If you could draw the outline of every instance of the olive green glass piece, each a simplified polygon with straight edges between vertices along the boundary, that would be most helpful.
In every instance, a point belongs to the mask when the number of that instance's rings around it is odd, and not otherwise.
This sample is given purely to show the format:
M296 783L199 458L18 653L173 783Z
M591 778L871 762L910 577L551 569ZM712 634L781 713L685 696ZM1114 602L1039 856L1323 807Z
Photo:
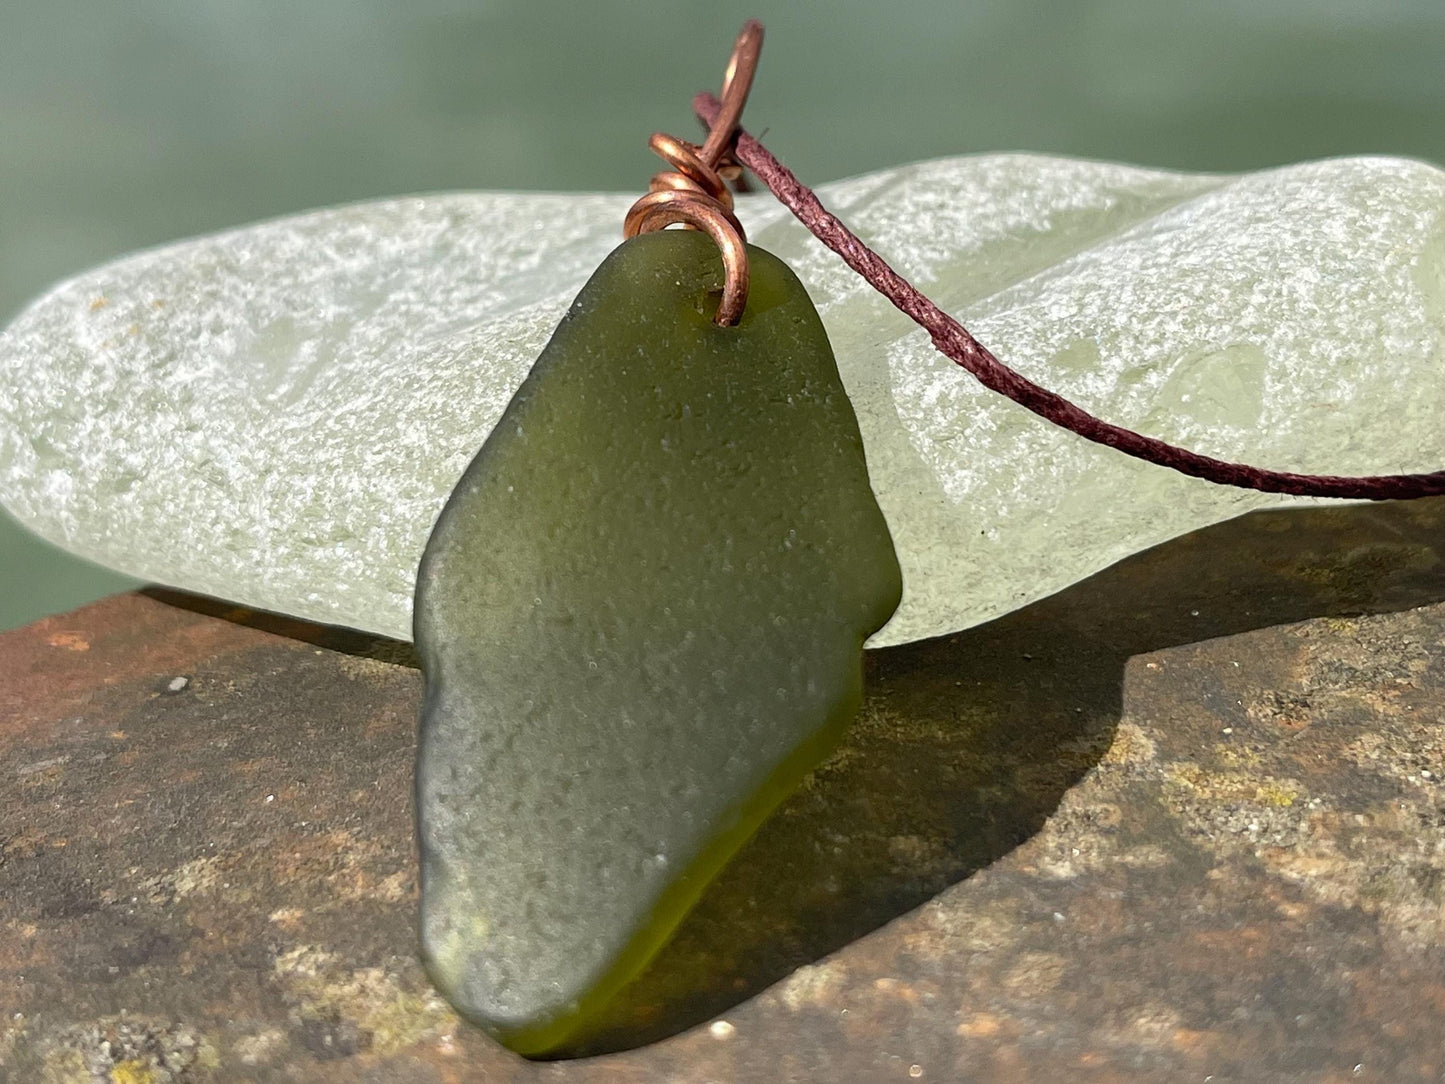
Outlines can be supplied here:
M900 600L901 575L885 522L870 490L860 434L819 318L799 281L779 259L750 247L751 289L746 311L735 328L714 326L722 270L716 247L700 232L666 231L637 237L616 249L587 283L445 506L424 553L417 586L415 632L427 679L417 777L424 958L433 981L458 1010L519 1052L537 1055L582 1038L604 1004L658 949L722 864L839 739L861 701L861 643L888 620Z

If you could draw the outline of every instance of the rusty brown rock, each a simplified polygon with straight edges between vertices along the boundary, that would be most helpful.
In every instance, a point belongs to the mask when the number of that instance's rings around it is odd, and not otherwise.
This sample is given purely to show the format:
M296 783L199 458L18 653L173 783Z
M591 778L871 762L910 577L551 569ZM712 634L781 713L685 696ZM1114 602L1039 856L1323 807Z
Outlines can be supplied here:
M427 986L416 959L411 774L419 680L404 647L170 596L123 595L0 637L0 1079L23 1081L765 1081L1151 1080L1437 1081L1445 1062L1445 502L1259 515L1176 540L1002 620L952 637L870 654L867 704L848 742L749 842L653 966L621 1000L596 1057L548 1064L522 1062L459 1022Z

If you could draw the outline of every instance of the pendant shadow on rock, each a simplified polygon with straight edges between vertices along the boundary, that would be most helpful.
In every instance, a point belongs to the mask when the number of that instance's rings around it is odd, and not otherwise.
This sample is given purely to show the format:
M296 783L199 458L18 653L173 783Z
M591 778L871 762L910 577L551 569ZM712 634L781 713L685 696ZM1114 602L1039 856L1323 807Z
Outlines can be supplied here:
M1137 654L1312 618L1398 611L1445 600L1445 498L1430 500L1256 513L1183 536L1126 560L1028 608L955 635L868 653L864 706L840 748L777 810L716 879L658 956L611 1004L589 1038L553 1055L578 1056L628 1049L667 1037L729 1010L796 970L854 942L999 859L1037 833L1065 794L1108 751L1122 715L1126 663ZM1224 676L1203 673L1195 684L1205 705ZM907 982L910 962L900 957L889 973Z

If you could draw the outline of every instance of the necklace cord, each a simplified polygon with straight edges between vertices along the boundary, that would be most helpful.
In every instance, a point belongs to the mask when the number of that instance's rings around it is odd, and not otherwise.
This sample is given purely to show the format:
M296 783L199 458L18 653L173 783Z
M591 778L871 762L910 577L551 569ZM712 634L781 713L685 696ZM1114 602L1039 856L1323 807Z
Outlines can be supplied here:
M1102 420L1003 364L959 323L910 284L823 206L819 198L752 135L738 128L733 153L808 230L901 311L928 332L935 346L987 387L1061 427L1087 439L1151 463L1215 483L1273 493L1330 498L1379 500L1420 498L1445 494L1445 472L1367 476L1314 475L1270 470L1202 455ZM693 109L704 123L711 125L722 105L706 91L693 98Z

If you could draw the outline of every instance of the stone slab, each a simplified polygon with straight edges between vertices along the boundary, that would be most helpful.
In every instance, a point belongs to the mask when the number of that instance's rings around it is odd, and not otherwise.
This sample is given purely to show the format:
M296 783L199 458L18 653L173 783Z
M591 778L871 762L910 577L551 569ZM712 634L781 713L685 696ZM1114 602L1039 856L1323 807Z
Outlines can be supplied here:
M653 966L623 998L601 1054L549 1063L524 1062L461 1023L428 988L416 959L411 771L420 682L403 646L170 594L125 595L0 636L0 1075L15 1081L1024 1081L1058 1076L1087 1081L1428 1081L1445 1074L1445 703L1445 506L1437 501L1252 515L1157 547L1016 613L957 635L869 653L867 702L849 740L750 841Z

